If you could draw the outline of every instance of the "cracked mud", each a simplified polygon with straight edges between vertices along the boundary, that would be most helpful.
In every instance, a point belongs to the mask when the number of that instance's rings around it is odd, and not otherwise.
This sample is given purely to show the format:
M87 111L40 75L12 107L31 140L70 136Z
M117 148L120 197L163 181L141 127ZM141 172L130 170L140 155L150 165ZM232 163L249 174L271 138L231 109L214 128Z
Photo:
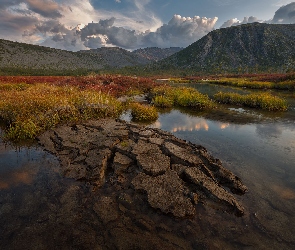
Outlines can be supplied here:
M127 207L136 201L147 202L150 207L165 214L171 215L177 218L182 218L196 216L196 204L202 204L208 206L240 216L244 215L244 208L237 200L233 194L244 194L248 188L230 171L223 167L221 162L210 155L205 148L179 139L169 133L156 129L149 128L110 119L106 119L98 121L91 121L83 124L71 126L63 126L44 133L39 139L39 143L59 158L64 176L87 183L94 191L106 186L111 187L118 195L111 194L103 196L93 205L93 209L104 224L117 220L120 206ZM137 199L143 195L144 199Z

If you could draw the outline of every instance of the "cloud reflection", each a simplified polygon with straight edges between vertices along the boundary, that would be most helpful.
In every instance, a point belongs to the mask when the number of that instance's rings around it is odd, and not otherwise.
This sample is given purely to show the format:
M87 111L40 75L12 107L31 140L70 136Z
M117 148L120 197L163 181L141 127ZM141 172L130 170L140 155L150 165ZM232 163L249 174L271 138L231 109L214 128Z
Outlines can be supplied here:
M0 190L5 189L7 189L13 186L16 186L21 184L25 184L27 185L31 184L37 172L37 169L23 169L19 170L3 174L1 174L0 179Z
M210 127L214 127L223 130L229 127L230 125L229 123L215 122L213 123L206 119L198 117L191 117L174 110L167 116L160 117L160 119L153 124L153 128L154 127L168 131L172 132L172 133L188 131L209 131Z

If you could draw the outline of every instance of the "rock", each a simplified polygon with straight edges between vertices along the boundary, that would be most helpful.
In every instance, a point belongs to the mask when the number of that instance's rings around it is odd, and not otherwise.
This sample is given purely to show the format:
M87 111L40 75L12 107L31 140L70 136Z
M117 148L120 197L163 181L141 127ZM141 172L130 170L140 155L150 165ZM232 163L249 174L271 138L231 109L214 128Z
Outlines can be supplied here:
M191 201L185 194L185 188L182 181L174 170L169 170L165 174L156 177L152 177L145 174L141 173L133 179L132 183L136 189L143 190L148 194L148 201L151 206L155 208L159 208L162 212L167 213L172 213L174 216L179 217L191 216L195 214L195 209Z
M190 181L197 185L197 188L201 189L203 191L209 196L213 198L216 202L225 204L226 208L229 212L233 212L237 215L240 216L244 214L244 208L240 205L238 203L234 197L223 188L216 184L211 178L206 175L196 167L191 167L193 168L186 168L184 171L185 175L189 178Z
M95 204L94 209L98 214L103 214L103 209L110 209L114 211L118 208L122 210L131 208L133 203L132 199L142 202L148 202L148 206L179 218L196 215L195 204L201 203L205 205L211 204L215 207L240 216L244 213L244 209L230 192L223 188L223 186L229 187L233 193L245 193L247 189L240 179L230 171L224 168L219 160L212 157L204 148L182 140L165 131L109 119L102 119L97 121L91 121L72 126L62 126L51 131L46 132L39 137L39 143L59 158L64 176L85 182L91 187L98 188L112 187L121 194L118 199L103 197ZM108 223L116 218L116 212L114 216L110 219L108 214L102 215L104 223Z
M117 175L123 172L126 172L127 168L131 165L132 161L129 157L118 152L116 152L115 155L113 162L112 169L113 167L114 171Z
M164 145L164 150L173 160L173 162L181 164L188 164L196 166L202 163L201 159L196 155L190 152L185 148L180 147L170 142L166 142Z

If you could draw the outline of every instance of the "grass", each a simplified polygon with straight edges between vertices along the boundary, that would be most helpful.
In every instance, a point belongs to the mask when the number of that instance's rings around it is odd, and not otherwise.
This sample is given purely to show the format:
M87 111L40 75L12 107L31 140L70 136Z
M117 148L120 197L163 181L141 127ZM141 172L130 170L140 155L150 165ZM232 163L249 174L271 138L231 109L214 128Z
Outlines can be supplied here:
M131 112L132 120L137 121L153 121L157 119L158 117L158 113L155 107L138 103L134 103L132 104L131 105Z
M215 106L214 102L210 100L210 98L206 95L202 94L195 89L191 88L181 87L172 87L164 85L159 87L156 87L151 91L150 96L154 105L158 107L163 107L165 108L174 106L187 107L192 107L197 110L210 109L214 108Z
M293 80L272 81L256 80L252 78L221 78L219 79L215 79L205 80L205 82L209 83L226 85L238 87L243 87L253 89L269 89L290 90L295 90L295 81Z
M15 84L0 84L0 91L1 98L0 103L0 118L6 125L5 138L14 141L25 139L31 139L40 133L61 123L72 122L94 118L107 117L117 117L122 111L122 104L109 95L99 92L88 90L81 91L78 87L65 86L61 87L44 84L22 84L21 87Z
M288 109L288 105L286 101L285 100L267 93L255 94L242 95L235 93L226 93L220 92L214 95L214 99L218 102L228 104L240 105L253 108L257 108L270 111L285 111Z

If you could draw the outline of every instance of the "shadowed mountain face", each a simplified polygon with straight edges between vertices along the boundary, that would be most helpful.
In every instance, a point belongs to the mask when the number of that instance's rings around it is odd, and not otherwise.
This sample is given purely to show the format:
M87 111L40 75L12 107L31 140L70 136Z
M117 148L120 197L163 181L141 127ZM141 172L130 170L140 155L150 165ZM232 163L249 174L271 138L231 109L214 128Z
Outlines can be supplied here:
M188 47L155 65L156 68L164 69L173 68L190 69L207 72L230 72L267 71L284 71L295 68L295 24L269 24L253 23L213 31Z

